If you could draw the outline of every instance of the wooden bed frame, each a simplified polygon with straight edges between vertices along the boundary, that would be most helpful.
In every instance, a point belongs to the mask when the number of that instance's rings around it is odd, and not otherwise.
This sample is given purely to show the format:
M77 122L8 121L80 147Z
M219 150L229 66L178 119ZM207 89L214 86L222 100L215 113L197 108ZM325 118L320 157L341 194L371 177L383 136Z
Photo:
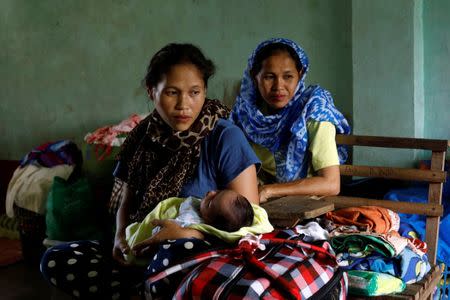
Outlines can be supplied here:
M270 219L280 226L289 226L295 224L300 220L321 215L326 210L330 210L353 206L372 205L384 207L400 213L417 214L426 216L426 242L428 246L428 256L432 269L419 283L409 284L403 293L386 296L372 297L376 299L431 299L434 291L441 277L442 271L436 263L436 258L440 218L443 214L442 196L443 184L446 178L446 173L444 169L445 158L447 149L450 145L449 141L443 140L366 136L350 135L336 135L336 142L341 145L390 148L419 149L431 151L431 168L427 170L408 168L400 168L381 166L340 165L340 171L342 176L372 177L413 181L420 181L429 183L428 203L417 203L390 201L385 200L342 196L332 196L320 198L323 206L311 205L313 198L302 196L293 196L281 198L263 205L267 209ZM302 209L300 203L306 205Z
M352 206L373 205L385 207L397 212L422 215L426 216L426 235L425 240L428 246L428 257L432 268L430 272L424 279L417 283L408 285L405 291L400 294L378 297L376 299L432 299L433 292L441 277L442 270L436 264L437 245L438 241L440 218L443 214L442 196L443 184L446 178L444 167L447 148L450 143L446 140L436 140L407 138L337 135L336 140L338 144L353 146L414 149L431 150L431 165L430 170L426 170L377 166L340 165L341 175L348 176L357 176L429 182L428 203L421 203L399 202L382 200L348 197L338 196L325 198L334 203L336 209Z

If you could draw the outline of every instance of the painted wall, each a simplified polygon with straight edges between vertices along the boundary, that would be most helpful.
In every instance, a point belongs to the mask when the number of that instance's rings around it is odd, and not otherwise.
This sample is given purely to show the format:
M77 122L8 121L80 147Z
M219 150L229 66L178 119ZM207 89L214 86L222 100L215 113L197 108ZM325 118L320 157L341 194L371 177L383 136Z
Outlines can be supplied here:
M450 8L450 2L446 0L424 1L424 32L425 94L426 99L425 106L425 136L429 138L446 139L450 139L450 38L450 20L449 16Z
M423 137L423 112L424 108L423 93L423 66L422 62L423 44L422 24L421 20L422 8L421 1L399 0L395 1L385 0L360 0L352 2L353 94L353 110L354 134L382 136L413 137ZM406 166L416 159L416 152L402 149L394 150L386 150L378 148L360 148L355 149L354 158L355 163L366 165L387 164L402 166Z
M322 0L318 1L285 0L281 2L268 0L247 0L174 1L164 0L140 1L107 0L91 1L52 1L2 0L0 4L0 85L0 159L18 159L35 146L49 140L68 138L80 143L85 133L104 125L116 123L134 112L143 113L150 109L140 83L151 55L168 42L191 42L197 44L217 63L218 72L209 85L209 96L223 99L227 104L232 102L249 54L260 40L275 36L285 36L301 43L310 56L311 68L308 78L310 83L318 83L331 91L339 108L349 117L352 113L351 30L351 1Z

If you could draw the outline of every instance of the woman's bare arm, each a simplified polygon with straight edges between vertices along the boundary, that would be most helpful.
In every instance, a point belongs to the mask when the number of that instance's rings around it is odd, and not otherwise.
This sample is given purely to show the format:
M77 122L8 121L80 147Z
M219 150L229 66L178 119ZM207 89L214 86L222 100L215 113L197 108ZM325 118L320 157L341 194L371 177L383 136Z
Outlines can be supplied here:
M312 195L327 196L340 194L340 178L339 165L327 167L318 170L318 175L301 179L286 183L279 183L264 185L259 188L259 198L260 202L266 202L269 198L273 198L294 195Z
M231 189L247 198L251 202L255 204L259 204L258 187L256 171L255 165L251 165L243 171L228 184L227 188Z

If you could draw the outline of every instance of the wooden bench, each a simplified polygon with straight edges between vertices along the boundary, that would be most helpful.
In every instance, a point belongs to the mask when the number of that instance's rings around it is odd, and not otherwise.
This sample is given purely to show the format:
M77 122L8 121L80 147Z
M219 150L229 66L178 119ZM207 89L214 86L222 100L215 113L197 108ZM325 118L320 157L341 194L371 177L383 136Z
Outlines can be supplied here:
M279 226L291 226L303 219L317 216L331 210L347 207L373 205L384 207L400 213L417 214L426 216L426 236L425 240L428 245L428 256L432 269L420 282L408 285L404 293L386 296L374 297L374 299L431 299L433 292L441 277L442 272L436 262L440 218L443 214L442 196L443 184L446 178L444 170L445 157L447 149L450 145L449 141L424 139L386 137L347 135L336 135L337 144L355 146L414 149L431 150L431 166L429 170L380 166L340 165L341 176L375 177L380 178L427 182L429 186L428 203L417 203L403 202L344 196L333 196L320 198L315 204L310 204L318 198L303 196L284 197L263 205L268 211L269 216L274 223ZM298 204L293 205L296 200Z

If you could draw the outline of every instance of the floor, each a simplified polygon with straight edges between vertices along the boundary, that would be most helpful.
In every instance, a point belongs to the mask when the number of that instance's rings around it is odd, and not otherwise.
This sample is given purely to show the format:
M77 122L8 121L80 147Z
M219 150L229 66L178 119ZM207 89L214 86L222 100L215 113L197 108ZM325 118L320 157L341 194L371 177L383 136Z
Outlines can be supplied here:
M1 290L0 298L3 300L25 300L29 299L38 300L67 300L72 298L51 287L41 275L39 269L38 262L26 262L23 260L16 263L8 266L0 267L0 292Z
M23 260L21 262L5 267L0 268L0 281L1 299L6 300L24 300L28 299L39 300L66 300L71 298L60 293L54 289L41 277L38 267L39 266L26 264Z

